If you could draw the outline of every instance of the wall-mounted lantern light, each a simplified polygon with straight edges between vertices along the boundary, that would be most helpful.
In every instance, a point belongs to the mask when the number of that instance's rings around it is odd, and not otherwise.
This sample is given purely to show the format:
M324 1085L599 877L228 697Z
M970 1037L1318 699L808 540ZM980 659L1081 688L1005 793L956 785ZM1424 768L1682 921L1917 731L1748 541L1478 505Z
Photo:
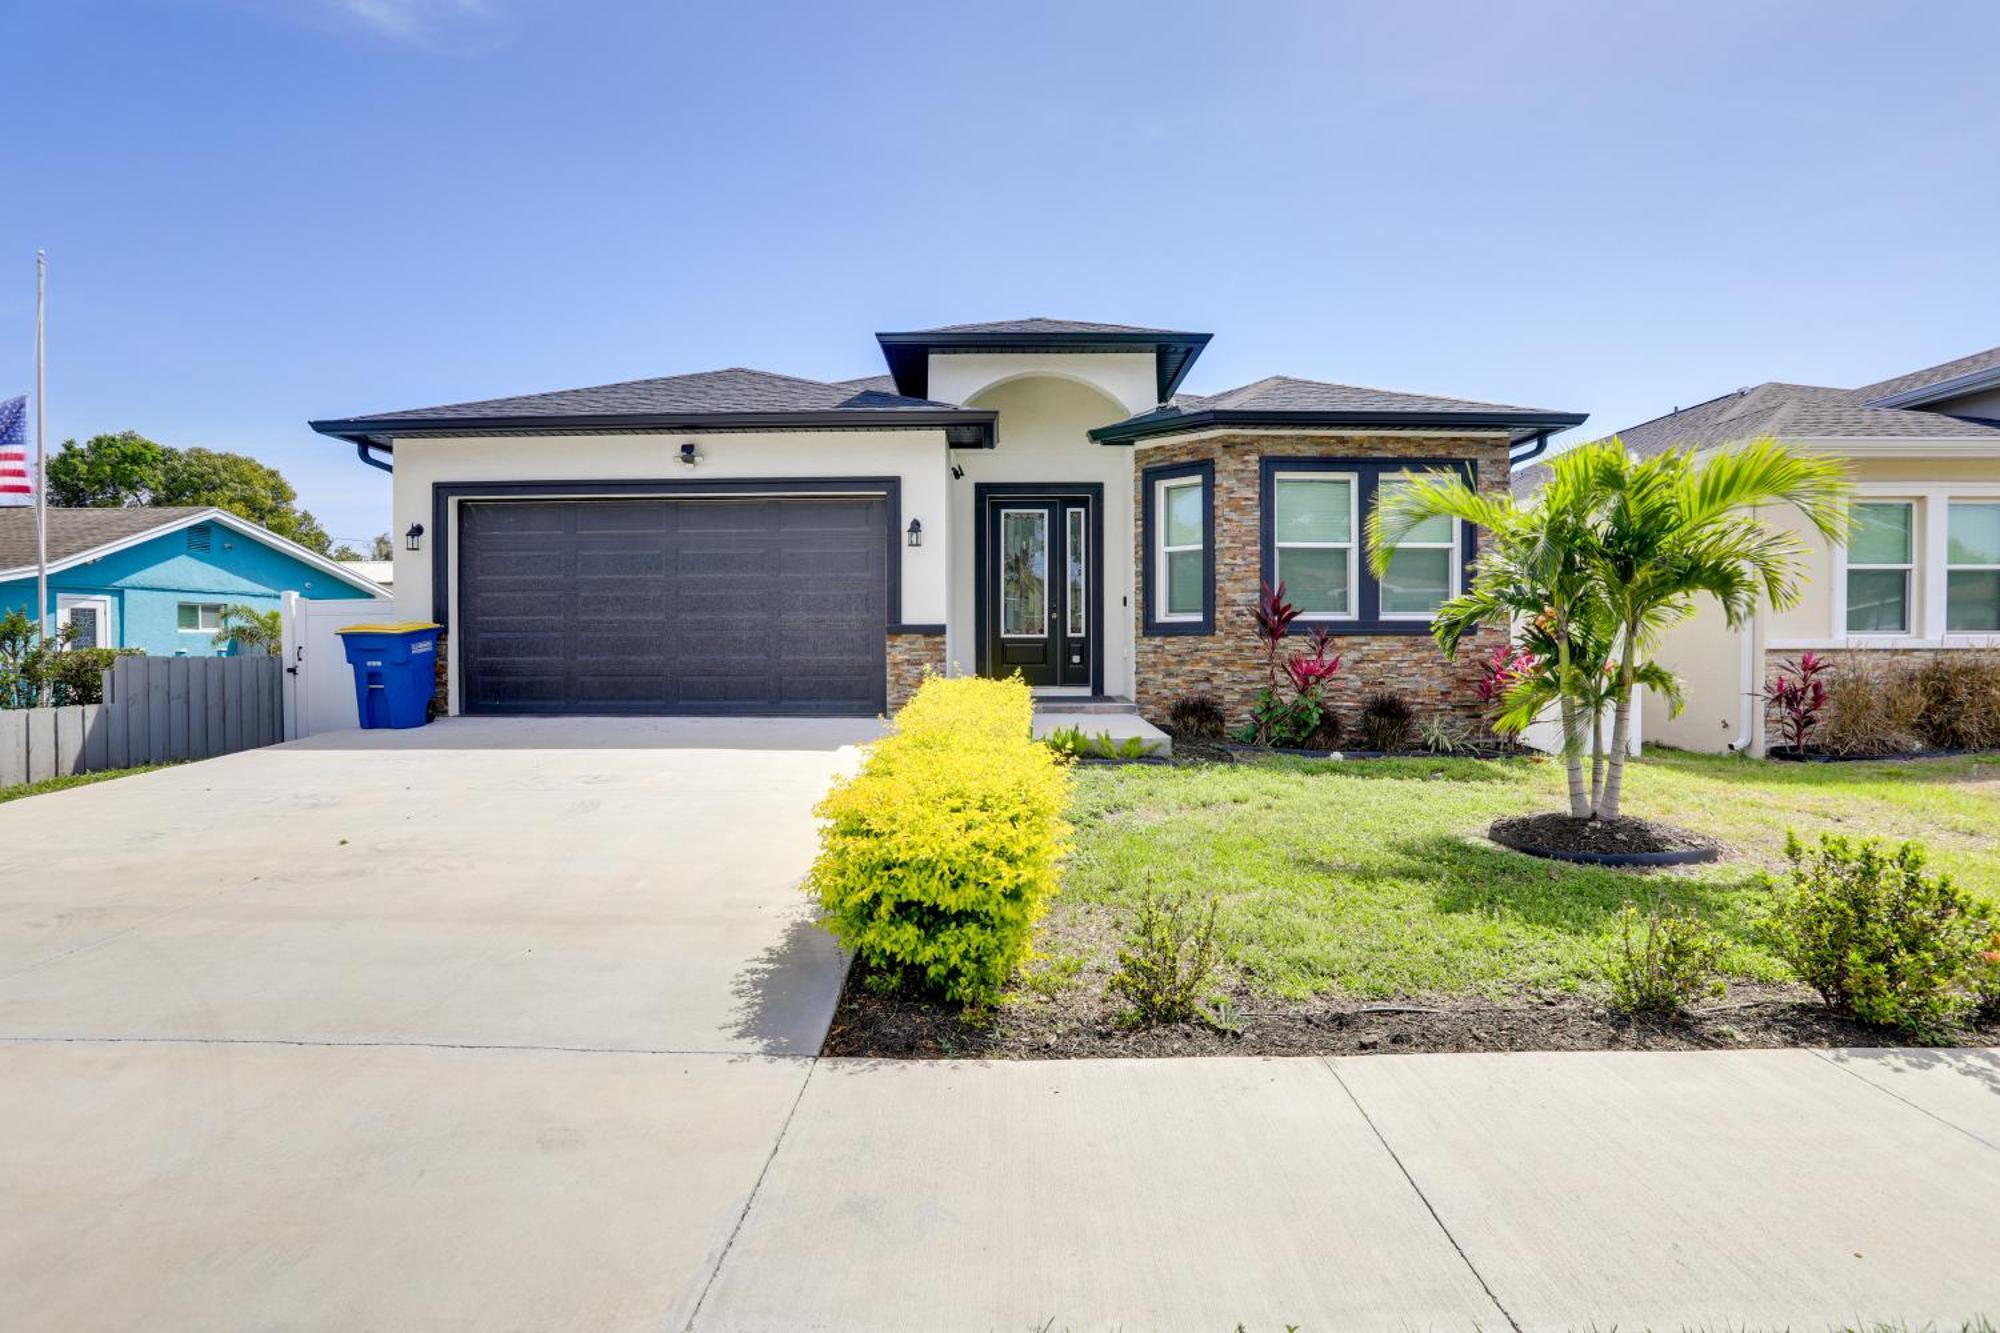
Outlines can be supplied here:
M420 523L413 523L406 531L406 549L413 552L421 550L421 540L425 532L424 526Z
M922 526L920 520L912 518L907 529L907 541L909 547L915 548L922 546Z
M696 444L692 440L681 444L679 452L680 460L684 466L691 469L697 466L701 456Z
M950 474L954 480L962 479L965 474L963 467L955 463L951 465Z

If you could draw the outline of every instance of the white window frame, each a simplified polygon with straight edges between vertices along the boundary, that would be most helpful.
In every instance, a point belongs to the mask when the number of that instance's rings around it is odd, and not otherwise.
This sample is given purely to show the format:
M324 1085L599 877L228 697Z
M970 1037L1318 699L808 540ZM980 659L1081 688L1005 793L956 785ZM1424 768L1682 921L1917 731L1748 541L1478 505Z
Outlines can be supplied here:
M1842 557L1837 581L1839 608L1836 627L1839 633L1856 640L1903 639L1917 633L1920 615L1918 572L1923 538L1931 526L1917 497L1856 495L1855 505L1902 505L1909 511L1909 562L1898 564L1856 563L1847 557L1848 545L1841 543ZM1901 628L1890 630L1854 630L1848 624L1848 581L1850 572L1869 572L1887 570L1903 572L1905 587L1905 623Z
M177 632L184 634L206 634L211 636L222 628L222 616L227 604L221 603L195 602L197 603L178 602L176 609ZM192 628L182 627L179 623L179 608L191 606L197 610L196 626ZM204 627L202 623L202 611L213 610L215 614L215 623Z
M1154 512L1156 519L1153 536L1155 553L1154 622L1162 624L1200 623L1205 617L1205 610L1173 612L1168 594L1170 555L1192 551L1204 553L1204 569L1210 539L1209 520L1205 505L1201 506L1201 532L1198 542L1170 545L1167 541L1169 491L1181 488L1193 488L1199 498L1206 481L1199 473L1161 478L1155 481ZM1202 594L1199 599L1206 606L1206 589L1198 589Z
M1360 526L1360 478L1358 473L1326 470L1280 470L1272 472L1271 521L1271 559L1273 580L1282 580L1282 550L1288 549L1346 550L1348 610L1344 612L1313 611L1302 607L1298 619L1302 622L1339 622L1359 620L1360 586L1358 572L1358 554L1363 536ZM1282 541L1277 532L1277 492L1286 481L1327 482L1345 480L1349 487L1349 540L1345 542Z
M1441 550L1447 551L1447 584L1444 601L1448 602L1461 594L1462 566L1462 530L1458 519L1452 516L1449 539L1441 541L1405 541L1397 543L1392 549ZM1396 483L1438 478L1450 479L1454 474L1434 471L1430 472L1403 471L1383 474L1378 475L1376 503L1380 505L1382 488ZM1381 610L1381 581L1377 578L1377 619L1388 622L1415 622L1430 623L1436 619L1437 611L1389 613Z
M1982 496L1955 494L1946 499L1941 526L1944 531L1944 587L1939 612L1939 624L1948 634L1950 608L1949 577L1954 571L1989 572L2000 571L2000 563L1965 564L1951 562L1950 557L1949 534L1951 506L1956 504L1977 505L2000 508L2000 495ZM1956 631L1960 634L1987 635L1996 631Z
M100 594L75 594L59 593L57 597L56 622L59 630L69 623L68 611L80 607L94 609L98 612L99 635L98 648L113 648L118 646L112 622L112 597Z
M1800 650L1930 648L2000 648L2000 633L1945 631L1947 524L1937 519L1951 500L2000 500L2000 482L1957 482L1928 485L1892 482L1864 482L1856 485L1855 501L1912 501L1918 506L1915 551L1918 577L1912 582L1916 592L1912 630L1904 634L1851 634L1846 631L1848 550L1846 542L1833 544L1827 622L1822 633L1803 635L1772 635L1763 644L1769 650L1795 652Z
M999 568L994 571L998 582L996 593L999 599L999 637L1010 639L1048 639L1052 605L1051 592L1052 558L1049 513L1046 507L1002 507L999 512L1000 552ZM1044 571L1042 577L1042 602L1035 631L1031 632L1008 632L1006 625L1006 588L1007 520L1009 515L1027 515L1041 521L1044 538Z

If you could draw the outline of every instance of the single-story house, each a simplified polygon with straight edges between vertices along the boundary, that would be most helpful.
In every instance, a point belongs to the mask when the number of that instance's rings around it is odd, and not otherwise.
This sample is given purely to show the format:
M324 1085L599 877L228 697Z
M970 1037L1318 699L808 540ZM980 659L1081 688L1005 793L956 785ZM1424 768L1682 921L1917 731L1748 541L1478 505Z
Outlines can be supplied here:
M896 708L927 669L1024 676L1041 693L1127 702L1158 722L1178 697L1208 692L1239 717L1265 676L1249 615L1262 579L1283 580L1306 619L1343 637L1342 690L1399 689L1422 711L1476 712L1470 656L1448 665L1427 637L1431 610L1461 587L1478 538L1448 525L1416 534L1380 582L1363 559L1362 521L1379 489L1420 470L1450 469L1504 491L1512 464L1582 415L1274 376L1216 394L1180 393L1210 334L1115 324L1029 319L876 334L888 373L836 383L736 368L311 423L393 474L397 615L444 624L445 705L456 713L870 714Z
M1712 602L1672 632L1660 655L1686 682L1686 711L1669 719L1664 699L1647 697L1643 722L1646 737L1693 750L1764 752L1768 723L1758 695L1779 664L1807 649L1836 662L1856 657L1883 661L2000 645L2000 346L1855 389L1768 382L1679 410L1621 433L1626 449L1640 457L1679 447L1707 453L1765 437L1840 456L1856 481L1855 530L1846 545L1828 544L1790 512L1773 512L1772 520L1797 531L1809 554L1808 576L1803 600L1786 610L1758 614L1745 628L1731 630ZM1517 489L1532 490L1544 472L1538 464L1519 473Z
M217 507L189 507L49 508L47 517L48 605L60 625L76 625L78 646L134 648L153 656L213 656L229 651L213 642L223 606L240 603L261 610L277 609L286 590L311 598L387 598L387 592L347 567ZM0 508L0 611L31 612L35 602L37 545L34 507Z

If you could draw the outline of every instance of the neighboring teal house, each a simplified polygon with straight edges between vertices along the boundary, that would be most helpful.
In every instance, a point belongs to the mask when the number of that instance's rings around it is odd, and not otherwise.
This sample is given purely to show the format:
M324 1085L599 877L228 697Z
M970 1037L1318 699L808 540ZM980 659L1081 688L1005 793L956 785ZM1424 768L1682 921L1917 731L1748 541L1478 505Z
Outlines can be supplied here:
M51 509L48 514L49 606L61 624L77 625L79 646L137 648L152 656L214 656L229 651L212 642L223 606L240 603L263 610L279 607L283 591L294 590L312 599L387 598L385 590L344 566L228 512L210 507ZM33 607L36 583L36 533L33 507L0 508L0 613Z

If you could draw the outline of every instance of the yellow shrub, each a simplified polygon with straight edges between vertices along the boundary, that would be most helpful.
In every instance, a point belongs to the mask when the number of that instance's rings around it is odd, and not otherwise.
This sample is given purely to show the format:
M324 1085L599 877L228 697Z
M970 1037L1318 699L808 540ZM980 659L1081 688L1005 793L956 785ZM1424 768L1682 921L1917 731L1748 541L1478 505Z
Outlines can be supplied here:
M1029 737L1029 696L1025 683L963 678L930 678L900 713L894 733L873 747L859 774L837 786L821 803L821 849L806 886L819 902L828 929L869 966L873 985L927 990L966 1004L988 1004L1029 951L1035 926L1056 890L1070 830L1063 817L1069 794L1069 777L1061 758Z

